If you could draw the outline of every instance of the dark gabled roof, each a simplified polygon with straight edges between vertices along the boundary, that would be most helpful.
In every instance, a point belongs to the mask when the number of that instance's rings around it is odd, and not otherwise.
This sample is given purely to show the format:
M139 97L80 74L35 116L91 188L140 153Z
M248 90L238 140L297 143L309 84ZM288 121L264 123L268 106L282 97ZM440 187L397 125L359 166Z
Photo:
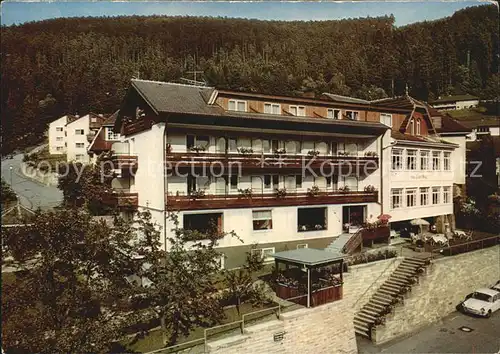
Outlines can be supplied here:
M336 102L347 103L366 104L370 104L370 101L369 101L362 99L351 97L334 94L325 92L325 93L321 94L329 99Z
M445 96L429 102L430 104L454 102L460 101L475 100L479 100L479 97L467 94L463 94L465 95L459 95Z
M439 133L469 133L473 130L460 123L459 121L445 114L441 116L441 128L437 128L436 131Z
M371 101L371 104L375 106L393 108L401 109L411 111L415 108L415 103L411 100L409 96L398 96L400 97L395 97L382 99Z
M102 126L114 126L114 125L119 114L119 110L118 110L113 113L113 114L106 118L102 124Z
M491 116L479 117L475 117L458 119L459 122L464 126L469 128L486 127L491 127L500 126L500 116Z
M152 109L158 113L204 114L220 114L224 111L221 107L207 104L206 98L211 96L215 89L211 87L206 87L172 83L133 79L132 85L145 101L150 105Z
M449 145L451 149L452 148L457 146L457 145L447 141L441 139L437 137L422 136L418 136L406 134L396 131L392 131L390 136L394 139L399 141L418 142L425 144L432 144Z

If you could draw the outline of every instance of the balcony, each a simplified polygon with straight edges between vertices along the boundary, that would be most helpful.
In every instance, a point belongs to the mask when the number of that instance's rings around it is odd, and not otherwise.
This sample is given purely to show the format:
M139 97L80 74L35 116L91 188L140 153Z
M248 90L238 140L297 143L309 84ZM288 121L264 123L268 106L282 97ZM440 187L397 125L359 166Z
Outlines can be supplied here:
M333 191L329 192L321 192L313 196L308 193L303 193L299 192L289 193L283 196L277 196L276 193L254 194L250 196L225 194L227 195L207 195L199 197L170 195L167 195L167 208L170 210L195 210L216 209L258 207L285 206L303 206L329 204L368 203L378 201L378 192L350 191L346 192L340 191Z
M366 169L367 172L371 172L379 168L379 160L377 156L344 156L322 155L312 156L305 154L252 154L230 153L208 153L202 152L198 153L194 152L176 153L169 152L166 156L166 160L170 165L180 163L180 168L189 168L193 167L206 168L212 167L219 168L231 166L236 167L240 166L246 169L298 169L309 167L313 169L333 167L339 169Z
M137 156L132 155L116 154L110 157L113 164L113 168L118 169L124 170L133 171L137 170L138 166L138 160Z
M115 192L104 194L102 199L102 203L106 205L111 206L123 208L138 208L138 193L134 193L122 191L119 192Z

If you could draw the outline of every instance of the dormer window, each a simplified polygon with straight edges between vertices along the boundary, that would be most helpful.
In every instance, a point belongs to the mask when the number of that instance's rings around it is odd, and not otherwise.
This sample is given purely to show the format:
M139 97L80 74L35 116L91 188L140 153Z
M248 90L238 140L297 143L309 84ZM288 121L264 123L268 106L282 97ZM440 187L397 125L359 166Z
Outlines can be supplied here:
M289 108L291 114L295 116L306 116L305 110L305 106L292 106L292 104Z
M264 103L264 113L269 114L281 114L281 106L280 104L272 103Z
M415 135L415 121L413 118L410 123L410 131L411 135Z
M233 111L247 112L247 101L235 100L229 100L228 105L228 110Z
M114 133L113 129L111 128L106 128L106 140L110 141L119 140L120 138L120 134L118 133Z
M416 133L417 135L421 135L421 121L419 118L416 122Z
M339 109L328 109L327 114L327 118L334 119L336 120L340 119L341 110Z
M346 111L345 114L348 119L353 120L359 120L359 112L357 111Z

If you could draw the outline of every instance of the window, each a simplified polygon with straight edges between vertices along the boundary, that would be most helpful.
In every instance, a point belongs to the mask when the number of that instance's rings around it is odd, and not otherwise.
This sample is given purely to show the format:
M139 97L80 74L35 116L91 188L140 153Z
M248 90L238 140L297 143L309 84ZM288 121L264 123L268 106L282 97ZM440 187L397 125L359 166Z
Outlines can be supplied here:
M96 123L97 122L97 118L93 117L92 116L91 121L92 123Z
M112 128L106 128L106 138L108 141L111 140L119 140L120 138L120 134L114 132Z
M308 244L304 243L305 244L299 244L297 245L297 249L308 248Z
M271 210L261 210L257 211L252 211L253 221L253 230L268 230L272 229L272 214Z
M424 171L429 169L429 151L425 151L421 150L420 153L420 169Z
M85 148L84 143L75 143L76 148L84 148L84 146Z
M416 123L416 133L417 135L421 135L421 121L419 118Z
M296 188L302 188L302 175L296 175Z
M407 151L406 164L406 169L409 170L416 170L416 155L417 151L408 149Z
M78 161L80 161L84 159L84 155L82 154L76 154L75 156L75 160Z
M197 237L192 241L197 240L206 239L206 234L218 234L222 232L222 213L206 213L202 214L183 214L183 228L186 230L196 231L202 235L196 235Z
M408 207L412 207L416 206L416 202L417 196L416 197L417 190L415 189L407 189L406 192L406 206Z
M327 112L327 118L335 119L336 120L340 119L340 115L341 111L340 109L328 109Z
M415 135L415 121L413 118L410 122L410 131L411 135Z
M233 100L229 100L228 106L228 110L235 111L247 112L247 101Z
M75 135L84 135L84 129L75 129Z
M443 187L443 203L447 204L451 202L451 188L449 187Z
M292 105L288 108L290 109L290 113L295 116L305 116L305 107L303 106L292 106Z
M187 149L200 148L201 148L201 151L205 151L208 149L210 140L209 136L201 136L187 135L186 138L186 145Z
M273 189L279 188L279 176L277 175L264 175L264 189L270 189L275 190Z
M441 167L440 160L441 153L438 151L433 151L432 154L432 169L435 171L440 170Z
M439 204L440 200L440 187L432 187L432 204Z
M237 152L237 147L238 149L237 142L237 138L228 138L228 150L231 152Z
M403 207L402 206L402 189L391 189L391 209L395 209Z
M280 104L272 103L265 103L264 106L264 113L273 114L281 114L281 108Z
M403 164L403 151L404 150L400 149L393 148L391 152L392 158L392 170L402 170Z
M56 137L56 141L62 141L63 139L63 137Z
M59 147L56 147L56 151L62 151L65 149L61 146L57 146Z
M327 207L323 208L297 208L298 216L298 232L311 231L327 230Z
M427 187L424 187L420 188L420 205L423 206L428 205L429 195L429 188Z
M346 117L351 120L359 120L359 112L355 111L346 111Z
M56 132L62 132L63 131L63 127L56 127Z
M187 178L187 194L189 195L197 189L196 177L195 177L192 175L188 175Z
M451 169L451 153L449 152L444 152L444 156L443 165L445 171L450 171Z
M270 248L254 249L251 250L252 255L255 254L259 255L265 262L273 261L274 259L275 258L271 257L275 252L275 248L273 247Z
M231 175L230 178L230 189L233 190L237 190L238 188L238 176L236 175Z
M327 188L330 189L337 190L338 184L338 175L335 175L335 174L328 177L326 177L327 181Z
M382 113L380 115L380 122L385 125L391 127L392 127L392 114Z

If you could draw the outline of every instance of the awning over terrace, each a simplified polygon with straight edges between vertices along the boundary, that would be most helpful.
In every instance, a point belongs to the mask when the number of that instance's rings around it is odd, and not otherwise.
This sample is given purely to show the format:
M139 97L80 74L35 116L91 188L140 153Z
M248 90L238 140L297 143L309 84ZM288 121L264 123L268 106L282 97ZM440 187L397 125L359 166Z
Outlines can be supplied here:
M301 248L299 249L279 252L272 255L275 259L276 270L280 270L280 264L284 264L288 272L290 266L298 268L298 273L287 275L280 274L279 279L277 279L277 295L283 299L292 301L291 298L303 298L305 294L307 298L306 306L308 307L338 300L342 298L342 287L343 279L342 275L344 254L317 249L307 248ZM307 273L307 277L306 294L300 292L300 274ZM332 269L330 271L326 270L328 266ZM290 280L291 276L295 280Z

